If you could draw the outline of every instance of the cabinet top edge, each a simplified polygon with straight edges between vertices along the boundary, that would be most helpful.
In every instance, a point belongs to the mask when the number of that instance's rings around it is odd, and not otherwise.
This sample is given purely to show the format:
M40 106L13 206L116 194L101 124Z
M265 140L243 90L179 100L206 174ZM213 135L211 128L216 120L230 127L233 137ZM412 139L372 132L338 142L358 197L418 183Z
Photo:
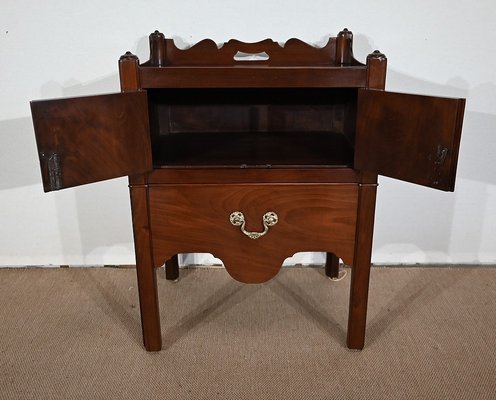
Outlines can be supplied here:
M344 29L335 37L329 37L325 46L319 46L305 42L299 39L292 38L283 43L268 39L250 43L234 39L218 44L213 39L204 39L186 48L179 48L174 41L158 31L153 32L149 37L150 51L150 58L140 66L147 67L190 66L257 66L261 65L270 66L319 66L323 65L334 66L360 66L365 65L354 59L352 51L352 43L353 35L351 31Z

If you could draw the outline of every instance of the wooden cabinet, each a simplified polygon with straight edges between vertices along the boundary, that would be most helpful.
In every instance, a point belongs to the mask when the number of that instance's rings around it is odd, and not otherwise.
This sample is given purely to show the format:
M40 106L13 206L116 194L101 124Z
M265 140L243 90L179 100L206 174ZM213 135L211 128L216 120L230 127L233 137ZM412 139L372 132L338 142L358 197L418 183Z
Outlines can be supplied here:
M166 262L168 279L177 278L177 253L210 252L221 258L232 278L248 283L264 282L277 274L284 259L300 251L325 251L328 255L328 274L335 275L337 256L351 265L350 310L347 343L349 348L362 349L364 341L376 190L378 174L447 191L453 191L465 100L384 92L387 58L380 52L371 53L364 65L353 58L351 32L344 30L320 49L291 38L283 47L270 40L250 44L232 40L219 48L210 40L203 41L187 50L181 50L157 31L150 35L150 59L142 64L128 52L119 61L122 93L66 99L33 101L31 105L45 192L122 176L129 175L140 303L144 342L147 350L161 350L161 335L155 270Z

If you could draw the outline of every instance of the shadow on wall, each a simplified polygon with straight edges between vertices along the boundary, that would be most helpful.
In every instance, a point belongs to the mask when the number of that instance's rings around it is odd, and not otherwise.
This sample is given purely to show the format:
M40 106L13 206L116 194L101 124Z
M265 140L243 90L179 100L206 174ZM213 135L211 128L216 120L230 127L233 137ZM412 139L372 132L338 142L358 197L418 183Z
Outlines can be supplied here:
M381 186L378 192L376 233L374 240L374 247L381 252L393 251L396 244L412 249L405 251L415 255L419 252L429 252L433 255L438 254L442 257L448 253L469 254L467 262L479 262L479 244L482 243L485 221L489 211L489 193L484 187L496 185L492 149L496 148L496 136L493 131L496 124L496 115L476 112L466 110L465 115L459 157L455 193L445 193L413 185L405 185L389 179L380 179ZM467 110L471 107L471 102L488 96L488 91L496 96L496 86L491 83L462 91L453 87L447 87L421 82L393 72L389 75L401 84L401 90L427 94L467 98ZM453 236L464 236L471 239L463 244L464 248L453 249ZM461 210L467 207L466 203L472 203L470 213ZM463 228L463 233L455 231ZM413 262L406 257L405 262Z
M76 210L80 241L79 248L82 255L84 264L94 264L95 260L110 259L105 263L135 264L130 203L126 177L101 183L92 184L70 189L73 194L73 202L68 206L60 197L56 196L61 243L64 250L74 249L74 244L65 238L70 236L65 233L75 229L73 225L67 223L66 212L62 205ZM83 95L94 95L119 92L118 61L120 54L116 54L115 60L116 74L89 84L83 84L76 82L66 85L55 87L53 83L42 88L42 96L45 97L45 91L54 90L60 91L62 97L71 97ZM148 37L142 37L131 51L135 54L148 54Z
M76 260L72 263L90 264L108 253L118 255L122 263L134 263L134 255L129 200L126 178L113 180L105 183L78 187L47 195L43 194L36 142L31 117L0 121L0 190L10 190L34 185L38 187L40 196L52 196L57 212L57 221L59 233L53 240L61 242L64 259ZM50 81L42 85L40 99L80 96L113 92L119 92L117 68L118 55L116 55L116 74L87 84L82 84L76 81L61 83ZM148 37L143 37L137 43L134 51L138 54L148 54Z
M387 178L380 178L380 187L378 193L374 247L376 253L394 253L397 248L401 248L406 262L419 262L418 253L429 253L426 258L431 259L437 255L443 260L448 253L470 254L471 262L478 262L479 248L484 230L485 219L489 210L489 193L486 186L496 184L496 176L490 166L494 165L492 151L496 146L496 136L493 132L496 122L496 114L467 111L478 108L477 104L492 104L491 99L496 99L496 86L491 82L470 88L468 83L460 78L447 76L447 83L443 85L417 79L394 70L390 59L385 90L445 97L465 97L467 101L458 163L457 180L455 193L444 193L430 189L403 183ZM354 35L354 52L362 62L362 54L368 54L375 49L366 36ZM463 235L471 239L464 243L465 248L453 249L453 236L459 237L455 240L458 244ZM474 205L470 213L462 211L469 201ZM412 254L412 260L408 259L408 254ZM387 54L387 49L380 49ZM465 232L456 232L461 229Z
M390 189L387 196L382 196L379 189L378 204L378 217L384 231L391 230L389 235L376 236L375 241L376 248L396 244L409 244L423 251L437 251L447 253L449 249L456 203L470 189L467 180L492 185L496 184L496 176L490 166L494 165L491 149L496 148L496 137L492 130L496 123L496 115L466 111L459 162L457 192L443 198L443 211L432 206L432 215L418 215L418 202L409 200L412 190L395 183L387 183ZM75 237L67 232L74 230L74 218L67 220L66 215L75 212L79 227L80 247L84 257L112 246L124 244L126 253L132 253L132 235L128 195L122 197L127 190L122 182L108 183L88 186L83 188L69 189L73 196L54 196L58 213L58 221L63 248L71 255L76 247L71 242ZM38 184L41 192L42 188L37 153L31 119L28 117L14 120L0 121L0 191ZM491 83L470 89L467 84L458 79L449 80L448 85L437 85L401 74L390 68L388 72L387 90L423 93L429 95L468 97L467 104L470 109L471 98L494 96L496 87ZM67 97L119 91L115 84L118 74L87 84L72 82L66 85L48 81L42 88L42 98ZM474 234L481 234L485 210L487 206L482 200L470 217ZM431 233L427 235L399 228L400 221L417 217ZM355 53L359 54L368 53L373 50L366 37L358 35L355 39ZM148 37L143 37L136 44L134 52L145 62L148 51ZM443 194L430 189L420 189L425 190L427 200L435 204ZM437 239L435 249L431 239L434 235ZM434 230L431 223L436 220ZM400 194L405 188L405 195Z
M31 118L27 117L17 119L0 121L0 191L41 183L41 178L34 135Z
M55 198L60 234L61 245L65 254L81 253L83 264L92 264L105 259L117 259L119 264L134 264L133 240L129 198L127 187L127 179L123 178L101 183L86 185L67 190L71 195L72 201L67 202L67 196L60 196L61 193L55 193ZM115 75L88 85L77 84L56 88L62 92L61 97L68 97L79 96L82 92L86 95L109 93L119 91L115 84L119 78ZM70 221L67 214L76 211L77 228ZM69 233L78 228L79 243L73 243L74 236ZM56 89L53 87L43 87L41 96L45 97L45 91ZM113 261L103 262L108 264Z

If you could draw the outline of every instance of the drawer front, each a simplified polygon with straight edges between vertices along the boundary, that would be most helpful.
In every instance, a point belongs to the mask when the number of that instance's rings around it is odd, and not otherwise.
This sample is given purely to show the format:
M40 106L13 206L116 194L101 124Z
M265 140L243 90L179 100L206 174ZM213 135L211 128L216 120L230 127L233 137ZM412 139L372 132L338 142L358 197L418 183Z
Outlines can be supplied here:
M168 259L178 253L208 252L221 259L230 275L241 282L256 283L264 282L276 275L285 259L297 252L308 251L325 251L334 252L348 264L352 265L357 213L358 186L353 184L298 184L288 185L271 184L267 185L158 185L149 187L150 222L155 266L160 266ZM267 215L264 223L263 215Z

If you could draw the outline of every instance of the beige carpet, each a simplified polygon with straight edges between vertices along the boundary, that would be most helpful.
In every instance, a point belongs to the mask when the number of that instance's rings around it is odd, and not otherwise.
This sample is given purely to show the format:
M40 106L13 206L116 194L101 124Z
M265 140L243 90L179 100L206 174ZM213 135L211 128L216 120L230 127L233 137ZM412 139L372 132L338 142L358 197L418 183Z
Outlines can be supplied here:
M374 268L372 273L366 346L362 352L347 350L345 346L349 276L337 283L324 278L322 268L286 268L271 282L261 285L245 285L234 282L223 269L183 269L181 280L175 284L165 280L163 272L158 270L164 349L161 353L147 353L142 347L134 268L89 268L0 270L0 399L451 399L496 399L496 268Z

